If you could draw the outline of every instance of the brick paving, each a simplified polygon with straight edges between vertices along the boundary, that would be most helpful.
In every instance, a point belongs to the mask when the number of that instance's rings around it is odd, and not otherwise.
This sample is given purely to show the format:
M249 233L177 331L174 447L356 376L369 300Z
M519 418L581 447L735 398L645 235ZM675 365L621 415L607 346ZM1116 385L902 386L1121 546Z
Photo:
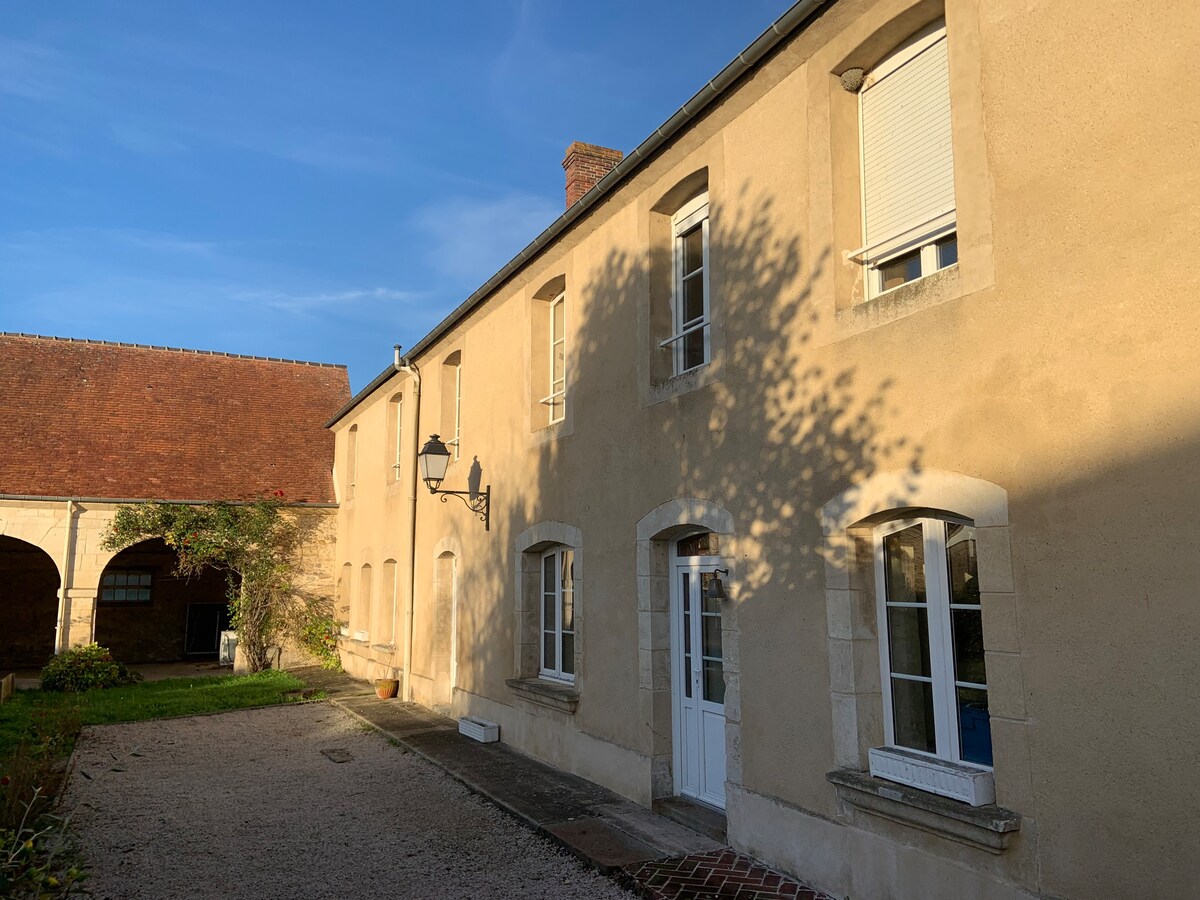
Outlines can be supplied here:
M730 849L723 849L663 860L635 864L627 867L626 872L642 895L649 900L789 900L835 900L830 897Z

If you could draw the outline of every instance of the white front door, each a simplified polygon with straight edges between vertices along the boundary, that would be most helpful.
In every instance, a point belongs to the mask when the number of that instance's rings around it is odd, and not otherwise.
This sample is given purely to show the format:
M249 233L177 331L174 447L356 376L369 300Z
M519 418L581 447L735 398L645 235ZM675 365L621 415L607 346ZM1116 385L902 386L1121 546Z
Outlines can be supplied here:
M719 601L705 599L703 595L714 568L722 563L718 557L677 557L673 566L672 607L672 642L674 715L674 751L676 792L721 808L725 806L726 757L721 616Z

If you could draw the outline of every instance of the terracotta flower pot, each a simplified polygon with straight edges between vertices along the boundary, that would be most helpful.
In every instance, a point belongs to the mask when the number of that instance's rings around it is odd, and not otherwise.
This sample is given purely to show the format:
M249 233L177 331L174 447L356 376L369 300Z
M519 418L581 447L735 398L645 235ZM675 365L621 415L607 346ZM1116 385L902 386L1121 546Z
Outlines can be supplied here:
M377 695L380 699L391 699L397 696L399 688L399 680L395 679L377 679L375 682L375 688Z

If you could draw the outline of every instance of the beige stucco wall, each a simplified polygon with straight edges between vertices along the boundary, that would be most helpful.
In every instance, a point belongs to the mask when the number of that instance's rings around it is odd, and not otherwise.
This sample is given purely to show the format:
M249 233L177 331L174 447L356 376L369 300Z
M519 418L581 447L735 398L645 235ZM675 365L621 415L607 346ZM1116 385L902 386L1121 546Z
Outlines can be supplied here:
M103 540L119 504L107 501L44 499L0 499L0 535L22 541L42 550L54 561L60 580L60 599L55 647L57 651L92 641L101 575L117 552L104 549ZM294 582L298 595L317 598L333 596L335 585L333 572L336 538L336 521L333 509L309 508L293 511L302 520L304 540L298 549ZM303 655L289 646L288 659L299 662ZM5 597L6 602L19 602L19 598Z
M435 558L451 546L459 556L455 710L501 721L504 741L647 802L653 795L664 722L645 696L663 679L652 608L641 617L637 525L657 507L685 497L707 500L731 515L732 609L726 660L737 722L729 740L730 840L841 895L905 897L1042 895L1085 898L1111 892L1185 896L1200 877L1193 836L1200 820L1200 784L1190 764L1200 727L1196 703L1195 525L1199 317L1188 301L1200 282L1190 257L1197 232L1197 78L1190 57L1200 35L1200 14L1190 2L1086 4L947 3L960 249L959 266L864 305L860 269L846 258L858 235L854 102L833 77L848 65L868 65L941 12L939 4L842 0L417 361L424 395L417 429L414 378L400 373L336 426L342 476L348 427L358 425L356 494L340 508L337 567L399 561L398 617L381 627L404 635L412 481L386 486L385 403L396 389L405 392L407 466L416 440L441 431L442 358L463 352L463 460L452 466L444 486L462 490L474 455L494 493L490 533L459 504L417 492L411 696L433 703ZM857 485L889 483L894 508L920 497L955 496L955 475L996 487L1005 496L1005 522L990 525L982 573L998 801L1023 817L1012 846L997 855L840 804L825 774L882 737L873 608L840 627L837 610L856 610L848 527L826 535L821 510ZM586 553L575 714L529 704L504 683L516 675L516 537L541 521L578 527ZM654 210L675 185L706 168L711 210L714 363L696 377L663 382L656 375L652 302L661 273ZM569 415L562 425L540 430L530 414L532 297L562 275L568 295ZM350 669L403 665L403 650L346 646ZM925 482L887 473L946 472Z

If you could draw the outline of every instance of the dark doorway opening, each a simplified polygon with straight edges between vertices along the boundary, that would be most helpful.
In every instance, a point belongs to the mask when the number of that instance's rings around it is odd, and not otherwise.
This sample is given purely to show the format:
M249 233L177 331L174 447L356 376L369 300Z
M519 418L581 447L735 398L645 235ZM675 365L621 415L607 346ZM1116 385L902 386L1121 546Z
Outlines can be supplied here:
M223 572L208 570L190 579L174 575L177 554L160 539L150 539L126 548L110 561L101 578L96 609L96 641L111 650L115 658L128 663L166 662L217 657L220 626L228 624L227 581Z
M4 624L0 629L0 674L17 669L41 668L53 656L58 607L59 571L52 558L44 551L34 545L15 538L0 536L0 615Z

